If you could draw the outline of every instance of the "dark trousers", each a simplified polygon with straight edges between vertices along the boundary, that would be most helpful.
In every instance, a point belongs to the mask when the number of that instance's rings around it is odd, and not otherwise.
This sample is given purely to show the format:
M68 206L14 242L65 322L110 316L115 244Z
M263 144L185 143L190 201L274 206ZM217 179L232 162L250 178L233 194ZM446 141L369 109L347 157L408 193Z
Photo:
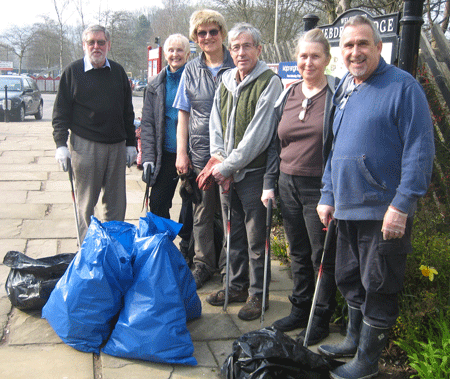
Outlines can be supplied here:
M176 153L171 153L163 151L161 166L157 179L151 190L150 199L150 211L154 214L158 216L170 219L170 213L169 211L172 206L172 200L176 190L179 178L177 172L175 164L176 158ZM192 231L193 219L192 202L190 201L182 200L182 205L179 217L179 223L183 224L183 226L179 233L179 235L183 240L188 242L190 240Z
M317 205L320 198L321 177L292 176L281 172L279 179L279 190L283 223L290 250L292 277L294 283L292 296L294 304L307 307L312 302L315 286L315 279L319 270L323 251L325 236L324 226L321 222L316 210ZM331 317L337 304L335 298L336 292L335 275L335 258L336 250L334 242L324 258L323 265L323 274L317 300L317 309L321 309Z
M394 325L399 313L398 304L398 294L402 289L405 272L407 253L411 252L411 233L413 221L413 216L407 219L405 235L400 239L383 240L381 229L383 221L356 221L338 220L338 226L339 230L337 244L336 271L336 281L340 291L350 306L361 309L364 318L370 325L381 328L389 328Z

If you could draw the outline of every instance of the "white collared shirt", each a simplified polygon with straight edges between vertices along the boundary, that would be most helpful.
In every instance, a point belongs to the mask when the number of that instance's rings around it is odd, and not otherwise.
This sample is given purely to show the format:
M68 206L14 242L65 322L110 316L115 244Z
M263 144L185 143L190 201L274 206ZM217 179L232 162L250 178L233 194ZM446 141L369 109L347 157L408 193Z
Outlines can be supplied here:
M90 61L86 55L84 57L84 72L91 71L89 70L95 69ZM111 68L110 64L107 58L106 59L104 65L101 67L99 68L103 68L108 67L110 70Z

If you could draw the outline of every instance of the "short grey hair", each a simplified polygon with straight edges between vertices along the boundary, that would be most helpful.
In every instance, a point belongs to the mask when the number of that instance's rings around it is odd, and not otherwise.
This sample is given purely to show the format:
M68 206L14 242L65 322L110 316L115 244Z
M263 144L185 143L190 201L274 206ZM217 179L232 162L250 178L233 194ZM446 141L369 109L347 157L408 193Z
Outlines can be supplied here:
M231 48L231 43L236 39L237 39L240 34L245 33L246 33L252 36L253 42L255 46L260 46L262 42L262 39L260 31L249 23L238 23L233 26L233 27L228 33L228 47Z
M353 26L364 25L368 25L372 30L373 34L373 38L375 45L379 45L377 44L383 41L380 34L374 22L367 17L361 15L357 15L352 17L344 24L343 31L344 31L346 27ZM341 46L341 42L340 40L340 44Z
M164 52L167 52L170 43L175 42L179 42L183 47L184 52L189 53L190 51L190 46L188 38L184 36L181 34L171 34L165 41L163 47Z
M83 31L82 36L82 41L86 42L88 34L92 33L103 32L107 41L110 41L110 34L108 30L104 27L100 25L90 25Z

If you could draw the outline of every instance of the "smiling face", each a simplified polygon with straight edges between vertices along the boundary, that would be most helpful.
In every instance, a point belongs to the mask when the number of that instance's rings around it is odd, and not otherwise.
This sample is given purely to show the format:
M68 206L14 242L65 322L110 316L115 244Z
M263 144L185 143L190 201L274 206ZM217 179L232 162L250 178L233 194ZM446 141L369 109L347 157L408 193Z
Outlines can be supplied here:
M319 83L323 80L325 69L330 61L331 57L325 54L323 44L316 42L302 42L299 47L299 51L297 57L297 65L299 72L306 83Z
M171 72L175 72L185 64L189 56L189 51L185 51L185 48L181 42L176 40L172 40L165 49L164 54L165 58L167 61Z
M93 67L98 68L102 67L105 63L107 56L107 54L110 49L110 41L106 41L106 37L104 32L96 32L92 33L88 33L86 36L86 40L83 41L83 50L93 66Z
M199 45L200 49L207 54L214 54L222 50L223 40L223 35L219 26L215 23L206 23L198 26L196 34L197 38L195 42Z
M381 56L382 42L375 44L372 29L367 25L352 25L345 28L342 34L340 43L341 51L345 65L349 71L354 77L355 83L359 84L368 79L377 67Z
M259 55L261 54L262 46L255 46L252 36L248 33L243 32L236 37L230 44L230 53L232 57L233 61L239 72L241 80L251 72L255 67L258 61Z

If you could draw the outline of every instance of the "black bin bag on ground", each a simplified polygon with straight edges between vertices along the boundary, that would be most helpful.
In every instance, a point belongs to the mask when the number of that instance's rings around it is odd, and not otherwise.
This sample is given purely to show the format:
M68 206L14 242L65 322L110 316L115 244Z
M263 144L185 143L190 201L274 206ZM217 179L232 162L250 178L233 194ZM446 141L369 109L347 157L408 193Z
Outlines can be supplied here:
M274 379L278 378L289 379L329 379L329 371L339 366L342 362L327 359L311 351L304 347L285 334L270 327L247 333L238 338L233 344L233 351L224 362L221 372L222 377L228 379Z
M39 310L45 305L53 289L58 281L64 273L75 255L76 254L60 254L53 256L42 258L34 259L22 253L15 251L10 251L4 256L3 264L11 268L10 272L7 278L5 286L6 292L13 306L22 310Z

